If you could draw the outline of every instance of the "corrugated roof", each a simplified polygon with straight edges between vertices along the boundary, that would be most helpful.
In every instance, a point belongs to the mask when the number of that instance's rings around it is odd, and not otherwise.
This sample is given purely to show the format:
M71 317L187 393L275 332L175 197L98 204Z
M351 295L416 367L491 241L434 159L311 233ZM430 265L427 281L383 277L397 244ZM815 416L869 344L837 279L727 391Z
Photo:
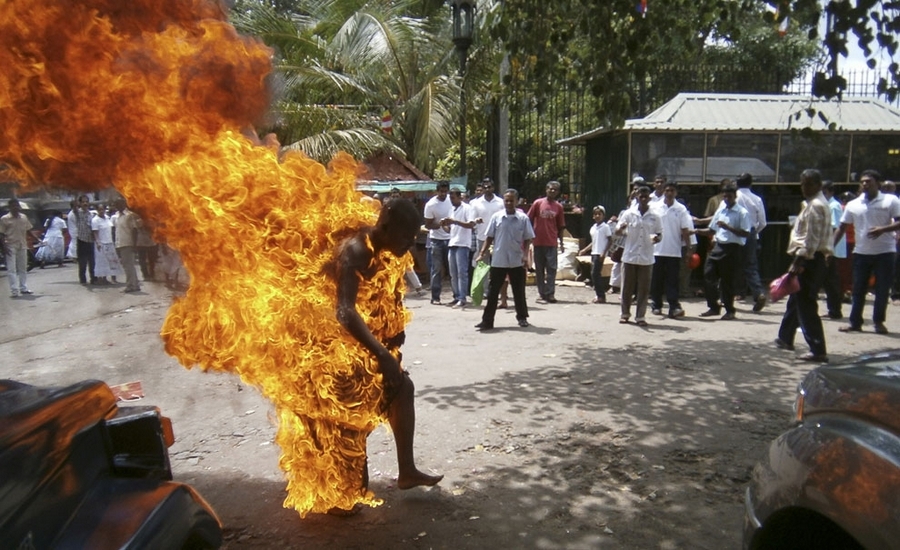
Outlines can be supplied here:
M682 93L678 95L645 118L627 120L622 130L657 131L782 131L797 129L828 130L830 123L835 123L836 130L848 132L900 132L900 110L876 98L864 97L851 97L840 100L825 100L795 95L728 94ZM602 127L594 130L558 141L559 145L579 145L596 136L611 132L616 129ZM826 118L827 122L817 115L809 116L807 109L814 109Z

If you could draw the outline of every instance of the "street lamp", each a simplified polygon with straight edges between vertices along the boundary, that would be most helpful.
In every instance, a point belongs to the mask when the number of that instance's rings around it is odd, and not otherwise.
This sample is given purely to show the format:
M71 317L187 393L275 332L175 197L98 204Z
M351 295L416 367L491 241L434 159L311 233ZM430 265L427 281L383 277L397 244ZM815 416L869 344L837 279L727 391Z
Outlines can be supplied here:
M450 0L452 12L453 34L453 40L459 56L459 75L462 80L460 90L460 171L462 176L467 179L466 152L466 110L465 77L467 58L467 51L473 41L475 2L471 0Z

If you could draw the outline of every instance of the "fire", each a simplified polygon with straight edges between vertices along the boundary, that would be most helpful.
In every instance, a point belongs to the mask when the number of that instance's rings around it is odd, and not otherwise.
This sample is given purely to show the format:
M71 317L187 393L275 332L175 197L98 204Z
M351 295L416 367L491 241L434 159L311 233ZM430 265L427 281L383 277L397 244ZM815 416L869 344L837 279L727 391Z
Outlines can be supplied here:
M279 159L278 152L247 137L246 129L261 119L267 106L271 51L257 41L237 35L216 2L199 0L82 0L76 3L0 0L0 161L8 164L29 184L88 190L114 185L142 215L156 226L156 236L179 250L192 282L187 294L172 305L161 331L166 350L185 366L237 373L274 403L279 423L277 437L289 492L284 504L301 514L380 502L364 486L366 437L383 419L381 378L365 350L336 322L336 282L329 272L335 246L351 231L375 221L376 209L354 190L357 166L347 154L337 157L328 168L294 152ZM389 268L361 284L359 310L375 335L387 338L402 332L410 314L396 305L402 296L405 261L383 257Z

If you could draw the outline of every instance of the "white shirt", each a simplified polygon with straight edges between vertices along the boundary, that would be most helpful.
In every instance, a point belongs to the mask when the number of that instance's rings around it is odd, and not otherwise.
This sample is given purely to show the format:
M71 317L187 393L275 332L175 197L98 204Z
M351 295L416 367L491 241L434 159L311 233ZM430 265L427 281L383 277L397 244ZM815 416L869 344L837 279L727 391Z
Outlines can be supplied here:
M612 230L607 222L603 222L601 223L592 225L590 229L590 234L592 241L591 255L605 255L612 234Z
M855 244L854 253L866 255L874 255L892 252L896 251L895 232L886 232L874 239L868 236L869 230L875 227L892 224L895 218L900 218L900 198L891 194L885 194L879 191L875 199L869 201L864 193L852 201L848 202L841 218L841 224L853 224L855 235Z
M691 219L686 207L677 201L670 207L663 201L652 205L661 220L662 226L662 240L654 245L654 255L666 257L681 257L684 244L682 229L692 229Z
M628 209L618 221L617 228L627 227L622 258L623 263L642 265L651 265L655 263L654 256L654 248L652 240L656 234L662 233L662 223L654 208L648 207L647 211L642 215L638 209Z
M113 244L112 227L112 221L107 217L94 216L91 221L92 230L98 231L97 243L109 244Z
M448 246L461 246L471 248L472 244L472 229L454 224L449 229L450 238ZM475 221L476 217L471 206L461 201L460 206L452 208L451 218L458 221L465 222Z
M504 211L505 207L502 198L497 195L493 195L493 197L489 202L483 195L470 201L469 205L473 210L475 214L475 218L481 218L484 222L477 225L475 229L477 240L482 241L486 240L487 223L496 212Z
M438 200L438 195L435 195L425 204L423 218L430 219L440 222L441 220L450 216L452 209L452 205L448 194L443 201ZM440 227L429 230L429 237L433 240L449 240L450 236L449 232Z
M749 188L738 188L736 195L736 202L747 210L749 214L752 228L754 228L758 235L767 225L767 219L764 205L762 199L757 195L751 192Z

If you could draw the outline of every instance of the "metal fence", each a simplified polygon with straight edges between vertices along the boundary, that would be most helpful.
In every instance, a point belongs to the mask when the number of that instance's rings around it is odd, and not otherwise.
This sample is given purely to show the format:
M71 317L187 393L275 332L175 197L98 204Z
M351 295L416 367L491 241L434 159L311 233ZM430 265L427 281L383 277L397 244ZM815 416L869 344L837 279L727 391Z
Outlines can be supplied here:
M584 180L584 147L557 147L558 140L592 130L603 124L599 116L601 103L588 92L561 88L550 98L543 100L536 97L533 88L521 87L512 89L510 98L509 185L516 188L530 201L542 195L547 181L556 180L563 184L563 192L572 203L581 203L581 184ZM634 84L629 91L634 119L645 116L682 92L811 94L813 75L809 74L799 78L767 72L726 68L668 66L658 68L653 77ZM843 75L848 82L843 96L877 97L888 102L888 97L878 93L878 78L889 76L875 71L848 71ZM900 96L889 102L900 107Z

